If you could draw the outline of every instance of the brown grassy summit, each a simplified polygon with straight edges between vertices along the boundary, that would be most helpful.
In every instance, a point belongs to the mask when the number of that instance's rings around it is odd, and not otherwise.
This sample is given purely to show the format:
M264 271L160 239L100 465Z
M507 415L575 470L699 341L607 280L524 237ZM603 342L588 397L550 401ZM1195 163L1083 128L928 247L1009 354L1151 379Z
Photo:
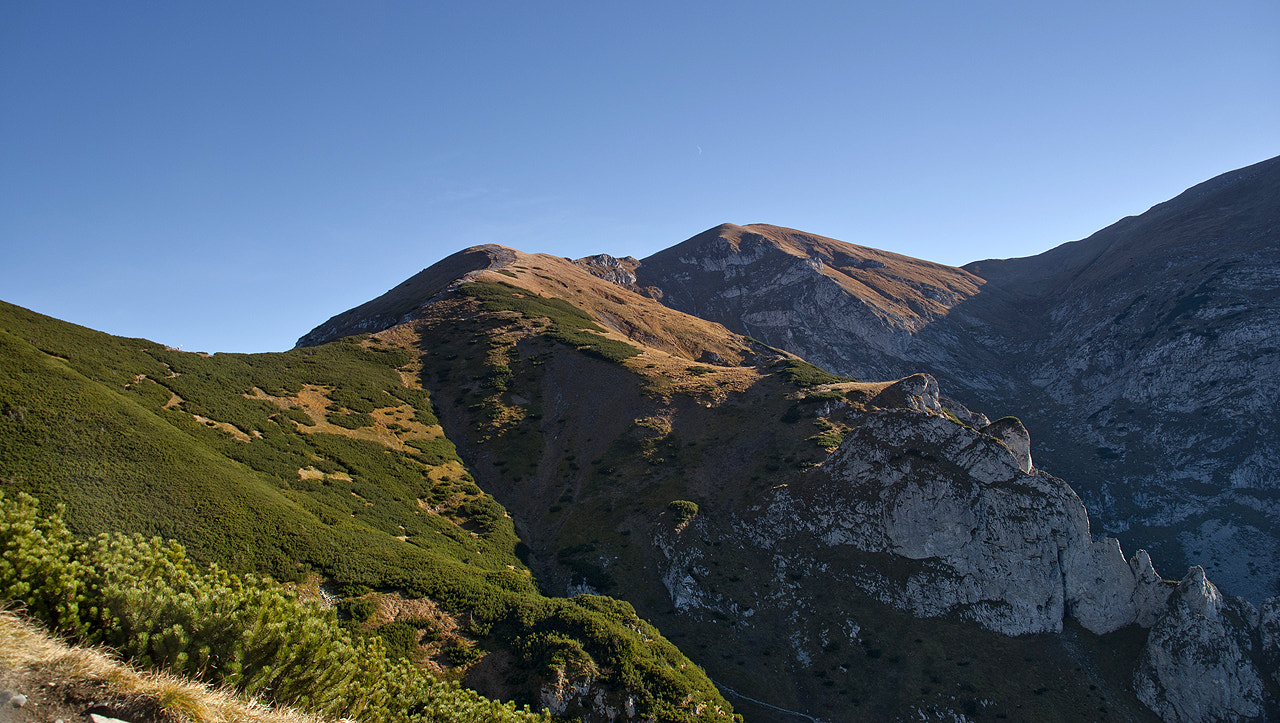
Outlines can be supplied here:
M593 275L570 260L545 254L527 254L515 251L512 260L500 268L491 267L474 275L474 280L503 282L522 288L542 297L563 299L594 317L603 326L640 346L695 361L719 358L718 364L736 366L752 353L750 343L722 326L669 308L656 301Z
M563 300L591 316L606 330L605 335L633 344L656 357L672 357L724 366L738 366L753 354L753 343L720 325L671 309L650 298L596 276L571 260L545 254L529 254L499 245L483 245L460 251L424 270L375 299L336 316L299 339L299 346L309 346L349 335L382 331L424 315L426 307L467 282L500 283L526 291L533 297Z
M687 311L685 304L697 309L706 303L708 295L722 292L725 284L736 281L741 286L750 276L772 275L776 287L794 287L805 275L832 280L841 290L870 306L895 325L915 329L946 312L952 306L977 293L983 281L968 271L783 227L764 224L741 226L726 223L708 230L670 248L644 259L637 273L640 283L661 287L668 302Z

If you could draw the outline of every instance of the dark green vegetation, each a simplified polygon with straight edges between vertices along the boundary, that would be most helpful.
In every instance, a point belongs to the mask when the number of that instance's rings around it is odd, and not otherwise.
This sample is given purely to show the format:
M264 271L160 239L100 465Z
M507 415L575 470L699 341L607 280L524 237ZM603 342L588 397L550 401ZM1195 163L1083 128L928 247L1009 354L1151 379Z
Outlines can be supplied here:
M564 300L537 296L517 287L503 283L473 282L461 286L458 291L482 302L484 311L515 311L530 319L548 319L549 326L545 333L552 338L579 349L584 352L609 361L621 361L639 354L641 350L632 345L601 336L604 331L589 315Z
M673 514L673 520L677 525L686 522L698 514L698 505L693 502L685 500L673 500L668 506L669 511Z
M795 385L805 387L854 381L853 379L836 375L826 371L810 363L797 358L789 358L779 362L777 366L782 375Z
M302 602L268 578L232 576L215 566L203 567L190 562L179 544L106 533L90 541L75 540L57 515L40 515L34 498L24 494L13 500L0 493L0 600L21 602L28 613L75 643L106 645L137 665L231 689L242 695L331 717L357 718L369 722L411 722L549 720L548 716L487 700L473 692L439 680L388 652L380 635L353 635L340 626L332 610Z
M11 485L68 508L68 524L82 536L108 530L169 537L181 541L200 562L219 562L235 572L260 571L287 582L314 570L339 583L394 587L418 594L449 587L454 576L510 578L516 540L509 521L491 525L477 538L444 516L424 513L415 500L448 497L460 505L486 498L461 469L436 481L427 476L457 456L393 451L376 442L332 434L302 434L297 420L271 401L246 397L256 388L273 395L297 394L307 384L326 387L334 404L361 414L383 407L403 408L402 415L434 419L426 393L403 386L395 368L410 358L404 350L380 351L350 339L322 347L278 354L205 356L172 351L143 340L110 337L5 306L0 334L0 406L24 410L19 421L5 418L0 443L3 476ZM194 417L235 426L245 441Z
M67 525L82 539L107 531L171 538L183 544L196 564L215 563L235 574L264 573L285 582L316 573L338 587L360 586L430 599L465 623L462 632L482 650L511 650L519 667L546 668L568 660L583 668L561 670L568 675L596 670L604 687L635 695L637 709L660 720L720 719L728 708L705 676L626 604L602 598L544 598L516 553L519 543L505 510L473 482L448 439L440 437L432 404L425 391L406 385L416 354L365 336L277 354L207 356L173 351L146 340L111 337L4 304L0 313L0 478L9 490L30 492L46 504L65 503ZM542 675L509 680L504 694L521 702L535 702ZM313 419L353 416L363 423L348 434L320 433ZM325 410L306 405L307 399L328 400ZM561 325L574 326L556 309Z

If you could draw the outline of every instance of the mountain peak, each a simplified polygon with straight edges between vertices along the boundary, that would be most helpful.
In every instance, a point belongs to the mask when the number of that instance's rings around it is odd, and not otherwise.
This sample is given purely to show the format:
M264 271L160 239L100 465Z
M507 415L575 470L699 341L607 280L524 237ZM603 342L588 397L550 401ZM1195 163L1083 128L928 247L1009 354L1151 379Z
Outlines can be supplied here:
M513 262L519 252L514 249L497 244L485 244L468 248L451 255L416 274L377 298L334 316L299 339L296 347L314 346L346 336L383 330L402 322L415 310L460 281L482 270L500 268Z
M659 289L663 304L724 325L738 333L762 339L786 339L785 346L820 366L844 366L841 359L825 357L819 350L831 346L818 340L838 330L856 329L856 336L871 349L891 357L899 356L912 334L977 293L983 281L965 270L778 226L720 224L670 248L645 258L635 272L639 287ZM888 378L885 364L874 364L855 369L854 376ZM817 324L804 321L811 311L822 318Z

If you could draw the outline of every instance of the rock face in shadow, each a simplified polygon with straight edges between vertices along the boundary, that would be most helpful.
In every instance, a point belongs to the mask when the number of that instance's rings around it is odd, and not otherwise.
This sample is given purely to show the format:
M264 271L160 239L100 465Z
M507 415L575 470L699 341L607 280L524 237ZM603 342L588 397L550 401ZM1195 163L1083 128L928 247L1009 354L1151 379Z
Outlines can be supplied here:
M980 431L984 434L994 437L1004 443L1017 460L1023 472L1030 473L1033 467L1030 449L1030 434L1021 421L1013 417L1005 417L984 427Z
M818 550L848 548L877 555L885 564L831 571L883 602L926 618L955 613L990 630L1012 635L1060 631L1068 613L1094 633L1107 633L1133 623L1151 623L1163 609L1169 588L1156 576L1145 554L1126 562L1115 539L1091 541L1086 509L1068 484L1044 472L1023 470L1023 458L1000 439L928 412L899 410L871 413L803 488L793 485L776 491L739 521L740 533L760 549L819 557ZM681 587L679 607L695 606L698 595ZM685 576L667 573L664 579L683 582Z
M1163 580L1143 549L1126 558L1116 538L1093 539L1084 504L1066 482L1030 465L1030 437L1016 420L1001 420L978 430L956 421L940 406L936 381L919 374L886 387L876 400L897 399L898 408L867 412L828 460L793 483L773 488L747 508L724 520L700 514L689 529L660 529L654 539L663 561L658 571L675 611L683 616L741 619L741 624L790 630L790 658L805 666L821 653L811 631L849 629L855 637L861 623L838 603L817 604L805 587L786 583L800 574L821 576L835 589L854 590L919 618L958 617L1007 636L1061 633L1069 618L1099 636L1135 625L1151 629L1132 679L1140 700L1166 721L1243 721L1279 711L1263 680L1280 681L1280 598L1267 601L1260 614L1246 600L1224 598L1197 566L1179 583ZM740 575L769 583L769 594L726 590L705 584L722 543L750 562Z
M1278 710L1260 681L1279 678L1280 598L1267 601L1261 615L1244 599L1225 599L1197 566L1179 584L1161 580L1145 550L1126 559L1116 538L1092 539L1085 505L1066 482L1027 464L1029 442L1023 430L1012 450L1002 437L1021 425L995 424L978 431L933 412L908 408L869 413L829 459L798 482L773 489L755 505L725 522L697 518L694 536L660 531L655 541L666 563L659 569L676 611L683 615L744 616L756 624L794 627L792 656L803 663L819 653L793 614L806 609L805 625L833 630L854 625L842 610L814 605L803 588L781 584L797 570L818 571L837 587L852 588L917 617L957 616L1004 635L1060 633L1068 617L1097 635L1135 625L1152 628L1133 681L1140 699L1167 722L1245 720ZM737 597L702 584L716 557L706 549L711 538L733 543L759 566L742 574L783 585L768 596ZM901 386L915 390L937 388L918 379Z

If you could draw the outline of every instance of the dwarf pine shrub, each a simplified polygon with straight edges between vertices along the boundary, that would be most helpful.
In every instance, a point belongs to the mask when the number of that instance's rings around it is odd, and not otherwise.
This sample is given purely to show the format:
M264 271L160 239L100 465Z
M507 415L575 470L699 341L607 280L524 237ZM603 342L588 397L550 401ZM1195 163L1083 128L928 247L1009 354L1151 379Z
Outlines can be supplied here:
M697 504L693 502L685 500L674 500L668 504L668 509L672 512L674 521L678 524L682 524L697 515L699 508Z
M28 614L77 642L109 645L134 664L228 688L264 702L288 706L334 718L343 717L374 723L444 721L548 721L548 716L487 699L456 684L443 682L403 660L390 660L381 637L358 637L339 626L334 610L298 600L294 594L266 578L234 576L214 565L204 568L188 560L181 545L156 538L104 534L88 542L76 542L57 514L40 516L35 498L25 494L12 499L0 495L0 602L20 602Z

